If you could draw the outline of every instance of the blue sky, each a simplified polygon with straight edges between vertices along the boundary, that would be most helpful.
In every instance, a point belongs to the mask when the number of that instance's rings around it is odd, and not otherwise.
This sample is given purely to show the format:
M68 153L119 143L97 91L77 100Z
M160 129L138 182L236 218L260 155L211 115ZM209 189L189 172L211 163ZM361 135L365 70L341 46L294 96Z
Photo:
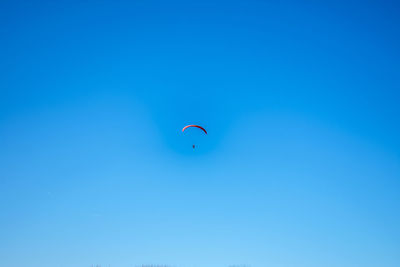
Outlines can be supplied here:
M399 5L392 1L227 1L36 1L1 1L0 9L0 265L11 267L89 266L95 264L119 267L143 264L167 264L175 266L207 266L212 267L245 264L253 266L297 266L318 267L377 266L394 267L400 265L400 106L400 30ZM183 126L193 123L203 125L210 133L205 137L191 130L184 136L180 131ZM193 140L199 145L194 152L191 146Z

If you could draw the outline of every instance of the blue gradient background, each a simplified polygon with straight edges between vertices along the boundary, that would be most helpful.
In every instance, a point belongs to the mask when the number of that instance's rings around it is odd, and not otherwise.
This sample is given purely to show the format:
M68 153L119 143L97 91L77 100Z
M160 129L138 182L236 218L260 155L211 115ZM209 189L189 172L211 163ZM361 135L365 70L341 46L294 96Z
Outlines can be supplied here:
M265 267L270 266L339 267L400 266L400 5L394 1L84 1L0 1L0 266L15 267L89 266L95 264L117 267L145 264L168 264L176 266L226 266L237 264ZM199 123L209 130L208 138L199 138L198 149L192 150L190 141L179 130L188 123Z

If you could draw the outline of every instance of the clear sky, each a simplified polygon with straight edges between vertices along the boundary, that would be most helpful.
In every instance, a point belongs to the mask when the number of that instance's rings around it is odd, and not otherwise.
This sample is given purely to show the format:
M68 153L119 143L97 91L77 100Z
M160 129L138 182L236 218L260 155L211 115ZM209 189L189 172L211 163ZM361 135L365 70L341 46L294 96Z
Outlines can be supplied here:
M0 2L0 267L88 267L93 264L116 267L136 266L142 264L167 264L179 267L214 267L245 264L255 267L399 267L400 260L400 5L394 1L150 1L4 1ZM186 136L179 132L184 125L194 123L206 127L209 133L205 138L190 130ZM191 149L192 135L198 143L196 150Z

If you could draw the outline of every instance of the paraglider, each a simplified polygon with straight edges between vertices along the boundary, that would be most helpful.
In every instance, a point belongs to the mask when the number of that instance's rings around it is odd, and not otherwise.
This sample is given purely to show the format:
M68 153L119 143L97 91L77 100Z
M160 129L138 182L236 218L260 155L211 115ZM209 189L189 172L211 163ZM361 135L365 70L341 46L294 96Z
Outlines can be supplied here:
M185 130L192 127L197 128L203 131L206 135L208 134L206 130L206 129L201 126L197 125L188 125L184 127L183 126L182 132L185 132ZM193 143L192 148L195 149L195 144L194 145Z
M194 127L198 128L204 131L205 134L207 134L207 132L202 126L196 125L189 125L185 126L182 130L183 133L187 128Z

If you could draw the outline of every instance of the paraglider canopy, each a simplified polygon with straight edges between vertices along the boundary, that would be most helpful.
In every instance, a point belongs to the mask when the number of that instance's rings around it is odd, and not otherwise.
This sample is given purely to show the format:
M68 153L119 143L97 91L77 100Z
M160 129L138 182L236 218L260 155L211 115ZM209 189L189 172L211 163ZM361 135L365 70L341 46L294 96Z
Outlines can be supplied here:
M201 129L203 131L204 131L205 134L207 134L207 131L202 127L198 125L189 125L185 126L182 130L183 133L187 128L194 127Z

